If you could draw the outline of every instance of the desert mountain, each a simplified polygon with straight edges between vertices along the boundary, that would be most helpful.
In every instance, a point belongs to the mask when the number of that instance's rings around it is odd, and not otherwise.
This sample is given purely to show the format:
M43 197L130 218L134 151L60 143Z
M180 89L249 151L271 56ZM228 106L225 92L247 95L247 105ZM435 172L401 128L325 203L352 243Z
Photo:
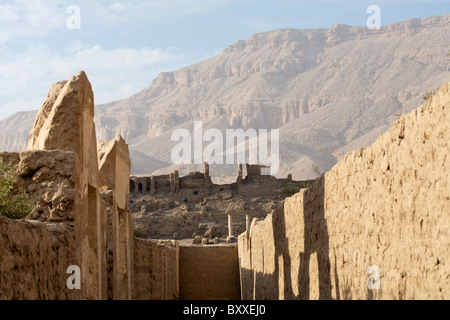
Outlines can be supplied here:
M172 72L161 73L148 88L124 100L96 106L96 122L98 139L109 140L120 134L129 144L132 161L132 174L166 173L178 167L182 175L199 168L191 165L176 166L172 164L171 151L178 142L171 142L172 131L181 128L193 132L193 121L203 121L203 130L213 129L280 129L280 170L277 176L285 176L290 172L296 180L316 177L311 165L316 164L321 171L328 170L346 153L355 149L368 146L398 118L395 114L408 112L423 102L424 95L450 80L450 15L417 19L410 19L376 30L339 24L328 29L312 29L308 30L282 29L258 34L234 44L215 57ZM25 150L36 112L20 113L0 122L0 150ZM236 166L211 166L211 176L236 176Z

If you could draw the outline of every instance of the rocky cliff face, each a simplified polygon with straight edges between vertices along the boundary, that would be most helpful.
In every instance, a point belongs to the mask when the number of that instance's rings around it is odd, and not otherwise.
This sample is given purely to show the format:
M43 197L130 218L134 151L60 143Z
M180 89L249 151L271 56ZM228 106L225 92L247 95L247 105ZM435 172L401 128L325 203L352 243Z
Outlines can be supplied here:
M295 180L314 178L311 166L314 162L323 171L330 169L347 152L370 144L397 119L393 114L410 111L421 102L424 94L450 79L448 55L450 51L450 15L420 19L410 19L378 30L340 25L327 29L298 30L284 29L258 34L234 44L215 57L176 71L161 73L148 88L129 98L96 107L97 134L100 139L109 140L120 134L129 143L132 160L132 173L151 173L158 169L169 172L173 169L170 154L176 143L170 142L171 132L176 128L193 129L192 120L203 120L205 131L209 128L281 129L281 167L279 177L292 172ZM20 149L23 140L23 131L14 132L8 124L13 122L25 129L29 120L22 114L21 118L13 117L0 123L3 134L0 138L0 149ZM236 175L228 171L218 173ZM212 165L212 176L217 173Z

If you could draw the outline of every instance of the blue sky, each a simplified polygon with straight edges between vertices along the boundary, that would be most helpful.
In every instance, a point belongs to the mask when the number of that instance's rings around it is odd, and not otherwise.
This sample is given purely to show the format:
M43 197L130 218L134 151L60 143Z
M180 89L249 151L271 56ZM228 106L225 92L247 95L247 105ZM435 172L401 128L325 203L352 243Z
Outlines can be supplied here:
M326 28L339 23L364 27L369 16L366 12L369 5L378 5L381 10L381 26L386 25L410 18L416 18L450 13L450 0L411 1L397 0L366 1L362 0L240 0L138 0L132 1L108 0L0 0L0 120L20 111L39 109L51 84L69 77L80 70L85 70L92 83L97 104L125 98L147 87L160 72L174 70L213 56L237 41L248 38L251 34L282 28ZM80 22L79 28L69 29L68 22ZM71 6L79 9L79 15L74 11L68 10Z

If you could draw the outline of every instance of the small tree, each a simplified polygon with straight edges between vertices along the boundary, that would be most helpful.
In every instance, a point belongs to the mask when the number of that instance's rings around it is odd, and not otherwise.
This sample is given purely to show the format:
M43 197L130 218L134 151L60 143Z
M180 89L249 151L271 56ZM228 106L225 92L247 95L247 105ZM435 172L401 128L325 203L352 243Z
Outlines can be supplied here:
M33 205L30 203L29 196L24 189L17 186L17 182L19 178L19 175L12 164L4 165L0 164L0 214L11 219L21 219L28 215L33 210Z

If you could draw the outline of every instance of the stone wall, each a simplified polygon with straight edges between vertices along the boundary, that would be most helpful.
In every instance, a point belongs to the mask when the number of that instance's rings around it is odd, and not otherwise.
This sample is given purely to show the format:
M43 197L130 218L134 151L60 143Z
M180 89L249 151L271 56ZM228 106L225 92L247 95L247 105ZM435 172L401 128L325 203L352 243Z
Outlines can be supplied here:
M179 273L178 266L179 248L177 242L160 242L148 240L144 240L135 238L134 243L134 284L135 288L133 292L133 300L176 300L179 296L179 292L178 277Z
M168 175L164 175L145 177L130 176L130 190L131 194L170 195L177 194L178 196L186 198L190 201L196 201L210 195L213 188L218 185L213 184L209 173L210 167L206 162L204 165L205 169L204 173L198 172L193 172L183 177L179 177L179 172L175 171ZM243 180L243 167L241 163L238 167L238 176L236 180L237 184L228 184L227 186L237 185L239 194L246 196L264 196L272 194L272 189L294 182L301 182L299 181L292 181L292 175L289 175L287 179L278 179L270 175L270 167L258 165L246 165L247 171L247 177Z
M350 153L311 187L286 200L283 207L277 209L263 221L253 223L250 231L239 236L239 251L243 299L450 299L450 262L449 258L450 236L450 145L450 84L446 84L423 105L398 121L370 147Z
M75 241L77 260L82 262L79 266L82 270L83 294L86 299L107 299L106 219L107 219L105 206L100 196L98 185L99 172L97 154L96 128L93 121L94 115L94 96L92 87L85 72L81 71L74 75L67 81L58 82L51 86L44 102L38 113L34 126L31 132L28 147L28 151L49 150L62 150L75 152L75 176L77 177L74 190L75 197L74 208Z
M12 277L29 279L35 277L28 265L33 265L42 258L46 259L45 264L52 264L48 269L48 275L53 272L57 275L69 266L64 259L58 260L58 256L52 254L53 250L62 250L70 254L71 265L75 265L81 269L81 289L74 294L83 299L106 299L108 290L107 247L106 226L107 222L106 205L101 198L99 188L99 163L97 157L97 147L94 121L94 100L92 88L85 73L79 72L67 81L58 82L51 86L46 98L38 114L30 136L28 152L0 154L0 162L15 164L21 176L19 183L31 196L31 201L35 204L35 208L27 218L43 221L48 228L55 222L61 223L61 228L68 228L73 231L67 234L68 240L58 249L59 244L48 243L51 248L48 254L43 252L42 257L28 262L22 258L22 253L36 245L32 238L41 237L46 247L46 234L29 237L14 233L4 234L4 242L13 244L5 247L2 256L11 256L17 263L14 267L15 275L7 275L7 270L1 275L8 279ZM128 208L128 173L126 179L116 178L116 171L126 173L124 167L129 165L129 159L120 167L114 166L113 170L105 177L116 183L112 188L114 207L125 210ZM33 295L27 290L42 286L40 280L35 284L31 281L21 288L22 292L16 291L15 295L27 299L32 299ZM122 222L112 219L112 231L120 229L121 225L128 225L131 231L131 223L124 218ZM10 290L6 282L0 284L0 291ZM60 295L56 289L54 299L65 299L64 294ZM126 297L131 295L130 290L125 285ZM117 260L117 250L113 250L113 260ZM10 221L12 225L21 226L20 222ZM22 251L14 250L19 245L24 247ZM124 180L124 184L118 185L117 180ZM129 241L125 240L125 246L129 246ZM60 283L57 281L48 288ZM125 271L126 278L131 276ZM129 262L121 265L129 266ZM29 245L24 239L30 240Z
M94 104L92 88L84 72L80 72L68 80L52 85L31 132L28 151L17 153L0 153L0 164L13 164L20 174L18 184L28 192L35 207L26 220L16 221L0 216L0 299L49 299L53 300L80 299L96 300L157 299L171 300L179 298L179 248L177 242L155 242L140 240L134 237L132 217L128 205L130 182L130 163L128 145L120 136L109 142L97 144L93 120ZM180 181L177 173L167 176L168 180L152 179L151 188L163 186L175 194L185 182L205 186L202 192L211 187L209 175L206 170L199 179L190 177ZM72 274L66 274L69 266L80 267L80 288L69 290L66 282ZM210 276L218 276L213 271ZM146 180L145 190L149 187Z
M80 263L75 259L74 240L74 228L64 224L48 224L32 221L16 221L0 216L0 300L57 300L78 299L82 298L80 290L69 290L65 284L70 274L66 273L68 267Z
M27 221L13 220L0 216L0 300L51 300L88 299L84 290L68 290L66 282L70 275L66 273L68 267L72 265L82 266L82 262L77 254L80 249L76 242L76 231L73 208L75 182L75 153L61 150L47 151L36 150L19 153L0 153L0 164L12 164L19 169L25 169L19 179L18 184L31 194L31 202L37 206L29 216ZM170 300L178 297L178 257L177 246L169 242L165 244L135 239L132 228L133 222L128 207L128 192L124 186L128 187L129 165L125 166L126 158L120 156L124 147L119 148L116 144L123 141L118 138L109 143L113 148L102 149L100 167L101 193L108 218L108 232L105 233L107 246L99 254L104 257L108 251L108 266L106 270L108 289L105 298L118 300L131 299L161 299ZM82 274L90 270L82 267ZM86 284L82 279L82 287Z
M0 164L12 164L21 174L18 181L18 185L24 188L30 196L30 202L34 204L34 208L28 217L28 221L21 221L11 220L0 216L0 299L16 299L33 300L37 299L52 300L81 299L82 295L80 291L67 289L66 282L70 274L66 273L68 267L72 265L81 266L81 262L76 253L74 220L75 216L75 187L77 181L74 152L58 150L48 151L37 150L18 153L0 153Z
M168 176L136 177L130 177L130 189L131 193L154 194L170 194L191 192L191 190L199 190L203 195L209 187L205 186L203 174L199 173L192 174L179 179L177 171L176 171ZM197 179L199 175L201 179Z
M107 225L106 242L108 252L107 259L109 273L108 284L108 299L125 300L132 298L134 264L134 242L133 221L128 206L129 188L130 162L128 146L121 136L117 136L113 141L100 143L98 147L99 177L99 183L100 193L106 206Z
M312 182L314 180L306 181L293 181L289 179L279 179L269 175L254 175L252 176L248 176L240 181L237 185L239 194L248 197L270 197L276 189L288 186L292 183L294 184L298 184L302 183L307 184Z
M30 200L35 206L28 219L50 222L55 222L74 221L75 217L75 186L77 179L75 164L75 153L68 151L55 150L53 151L27 151L19 153L0 153L0 164L6 165L10 164L16 167L21 174L18 184L25 189L30 196Z
M239 273L238 252L236 244L232 245L189 246L180 246L180 298L186 300L236 300L240 299Z

